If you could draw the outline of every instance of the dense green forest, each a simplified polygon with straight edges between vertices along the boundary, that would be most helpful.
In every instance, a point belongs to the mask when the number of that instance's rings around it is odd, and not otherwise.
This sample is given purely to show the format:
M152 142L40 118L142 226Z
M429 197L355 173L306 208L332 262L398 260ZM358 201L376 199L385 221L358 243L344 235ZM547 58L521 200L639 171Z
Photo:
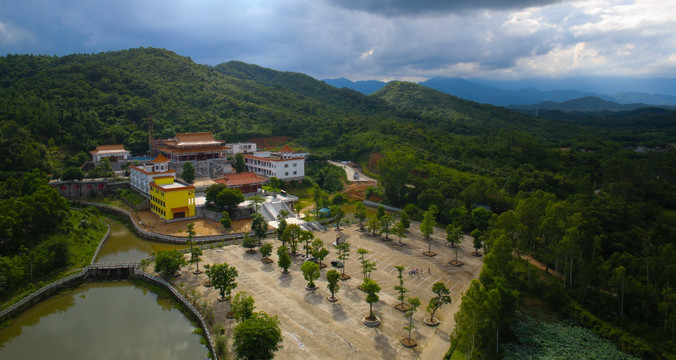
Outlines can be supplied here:
M1 208L20 213L34 192L31 187L19 191L19 180L36 169L55 177L87 160L86 152L98 145L122 143L136 155L147 152L147 122L153 117L156 137L169 138L177 132L212 131L218 139L233 141L273 135L289 136L293 145L336 159L357 161L379 177L387 204L423 210L435 205L439 224L453 223L469 232L476 227L470 213L479 204L490 207L494 214L487 228L479 229L489 264L491 251L502 248L509 258L516 251L516 266L499 266L472 288L480 295L501 294L504 307L497 322L487 322L477 337L475 357L495 357L493 335L496 330L507 332L515 308L508 300L537 286L517 279L524 279L522 260L529 254L562 276L560 293L624 332L618 336L644 337L647 345L626 347L636 355L654 357L673 356L676 307L672 289L676 281L674 241L676 237L676 113L672 110L639 110L589 116L563 113L539 118L497 107L473 103L410 83L392 82L369 97L348 89L337 89L303 74L281 72L239 62L229 62L214 67L196 64L167 50L143 48L89 55L79 54L60 57L13 55L0 58L0 149L5 155L0 162ZM53 232L60 227L28 220L14 223L0 222L0 253L8 256L17 251L16 239L27 239L32 232ZM49 212L61 210L62 201L50 198ZM633 149L642 145L653 151L638 153ZM454 346L464 346L459 332ZM339 187L333 183L324 187L332 191ZM58 216L46 221L65 222Z

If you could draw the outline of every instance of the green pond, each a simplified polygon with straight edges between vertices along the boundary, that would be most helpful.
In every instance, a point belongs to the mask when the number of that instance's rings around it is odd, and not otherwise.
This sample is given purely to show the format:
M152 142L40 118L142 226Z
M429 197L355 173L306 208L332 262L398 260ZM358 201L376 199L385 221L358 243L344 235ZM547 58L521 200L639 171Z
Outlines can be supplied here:
M96 262L103 263L132 262L137 262L152 255L158 251L164 250L179 249L186 248L186 245L177 245L146 240L138 236L125 225L109 218L105 220L111 228L111 233L108 239L104 244L99 253Z
M68 289L39 303L18 316L7 326L0 330L0 359L173 359L207 359L208 349L200 343L200 336L193 333L195 327L185 315L176 308L175 301L160 297L154 292L126 281L87 283L72 289ZM123 224L107 218L107 222L111 227L111 234L98 255L97 262L137 262L160 250L182 248L186 246L157 243L140 238Z
M209 350L200 343L200 337L193 333L194 327L184 314L174 307L174 302L158 296L153 292L125 281L118 282L88 283L49 298L16 317L10 325L0 330L0 359L173 359L205 359Z

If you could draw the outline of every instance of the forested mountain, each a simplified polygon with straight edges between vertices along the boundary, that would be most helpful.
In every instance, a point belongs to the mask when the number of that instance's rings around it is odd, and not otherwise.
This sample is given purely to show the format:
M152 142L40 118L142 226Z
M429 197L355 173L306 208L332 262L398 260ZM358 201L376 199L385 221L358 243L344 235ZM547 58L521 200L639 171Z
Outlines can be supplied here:
M638 103L628 104L622 104L606 100L593 96L588 96L586 97L578 98L561 102L551 102L553 101L544 102L533 105L516 105L508 106L508 108L518 111L525 112L530 114L537 110L553 110L568 111L591 112L614 111L631 111L639 108L652 107L650 105Z
M190 59L163 49L141 49L60 57L16 55L0 57L0 195L0 205L6 215L17 205L13 190L21 176L38 168L56 177L71 165L79 166L96 145L122 143L136 155L148 151L147 120L153 116L156 137L171 137L177 132L212 131L219 140L236 141L262 136L288 135L294 144L322 156L359 162L379 178L384 202L418 212L436 206L439 225L453 224L469 232L477 226L471 213L478 203L490 207L494 215L477 236L488 250L497 243L534 257L565 276L565 291L605 320L629 330L630 335L647 335L654 349L640 348L633 352L655 356L674 344L662 327L676 323L665 296L676 281L673 252L676 227L676 139L674 110L648 108L625 112L588 114L555 112L539 118L498 107L474 103L412 83L392 82L369 97L349 89L338 89L303 74L282 72L239 62L229 62L213 67L193 63ZM478 348L494 348L495 329L507 327L509 316L502 321L486 323L486 337L478 337ZM9 241L23 223L2 220L13 216L4 216L0 222L0 245ZM617 295L621 291L624 297L622 317ZM647 154L633 151L634 146L647 146Z

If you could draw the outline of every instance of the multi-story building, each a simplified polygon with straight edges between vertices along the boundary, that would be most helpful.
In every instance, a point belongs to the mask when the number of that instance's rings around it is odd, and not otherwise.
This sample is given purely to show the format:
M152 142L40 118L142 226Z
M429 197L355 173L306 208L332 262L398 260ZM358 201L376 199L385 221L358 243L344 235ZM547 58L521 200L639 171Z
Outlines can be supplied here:
M153 182L149 183L150 189L150 208L153 213L166 220L170 220L193 217L195 216L195 187L190 185L175 181L172 175L155 177Z
M247 142L245 143L237 143L225 144L227 145L225 146L230 148L226 151L229 156L233 156L239 153L252 153L257 151L257 147L256 143L253 143Z
M89 151L93 159L94 165L98 165L102 158L108 158L112 162L116 162L119 160L127 161L130 156L130 151L124 149L124 147L121 143L117 145L103 145L97 146L95 150Z
M133 165L129 166L130 174L130 186L145 195L150 197L150 184L158 177L165 177L169 176L174 180L176 171L169 169L169 161L163 155L159 155L148 164L138 165Z
M278 152L256 152L253 154L245 154L244 159L247 170L268 177L276 177L281 180L287 181L294 180L302 180L304 176L304 171L305 157L308 153L295 153L287 145Z
M191 162L195 169L195 177L211 177L213 178L222 176L226 167L227 156L226 152L229 148L223 145L224 141L215 139L210 131L202 133L182 133L176 134L174 138L160 141L161 145L158 149L169 161L169 168L176 171L180 174L185 162Z

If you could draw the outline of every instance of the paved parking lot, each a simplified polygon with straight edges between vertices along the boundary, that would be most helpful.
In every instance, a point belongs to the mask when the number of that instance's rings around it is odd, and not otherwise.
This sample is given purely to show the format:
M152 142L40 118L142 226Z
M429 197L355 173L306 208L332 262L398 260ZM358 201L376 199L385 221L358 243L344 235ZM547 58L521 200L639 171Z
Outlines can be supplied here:
M432 258L422 255L427 246L418 229L419 224L413 223L406 246L396 246L397 239L388 241L358 231L355 224L339 232L332 230L315 232L315 236L323 240L330 254L325 261L328 265L337 255L332 245L338 233L351 244L351 254L344 271L353 278L340 283L341 289L336 295L339 302L331 303L325 299L330 295L324 273L333 267L323 268L316 292L303 289L306 283L300 271L301 258L293 258L290 275L280 274L275 250L272 265L260 262L260 254L248 255L242 247L232 246L205 251L200 265L225 262L236 267L239 273L238 286L233 293L244 290L255 298L256 309L279 317L284 337L283 347L276 355L276 359L441 359L449 346L448 338L453 326L452 315L456 311L460 295L471 279L477 277L482 263L482 258L471 257L471 238L466 238L461 246L458 258L466 264L458 269L448 263L454 259L454 251L446 246L444 230L438 229L433 236L432 250L439 254ZM380 301L372 307L382 321L378 328L369 328L361 323L362 317L368 313L369 306L365 301L366 294L357 288L363 282L357 250L360 246L370 251L365 257L376 263L377 270L370 275L381 286ZM405 287L411 291L406 296L420 297L422 304L414 316L412 337L419 343L415 349L404 348L398 341L408 333L402 327L408 324L403 314L393 307L399 302L394 286L398 284L396 265L405 265ZM231 334L236 322L224 318L229 306L217 302L217 290L200 286L206 279L205 274L195 275L187 269L183 269L183 276L173 281L201 293L204 299L214 306L217 322L224 324L227 333ZM433 295L431 288L436 281L444 282L451 291L453 303L437 311L436 317L441 320L441 325L435 329L424 325L423 318L428 317L425 307ZM416 268L421 270L418 275L409 275L409 271ZM266 240L276 247L282 244L276 240Z

